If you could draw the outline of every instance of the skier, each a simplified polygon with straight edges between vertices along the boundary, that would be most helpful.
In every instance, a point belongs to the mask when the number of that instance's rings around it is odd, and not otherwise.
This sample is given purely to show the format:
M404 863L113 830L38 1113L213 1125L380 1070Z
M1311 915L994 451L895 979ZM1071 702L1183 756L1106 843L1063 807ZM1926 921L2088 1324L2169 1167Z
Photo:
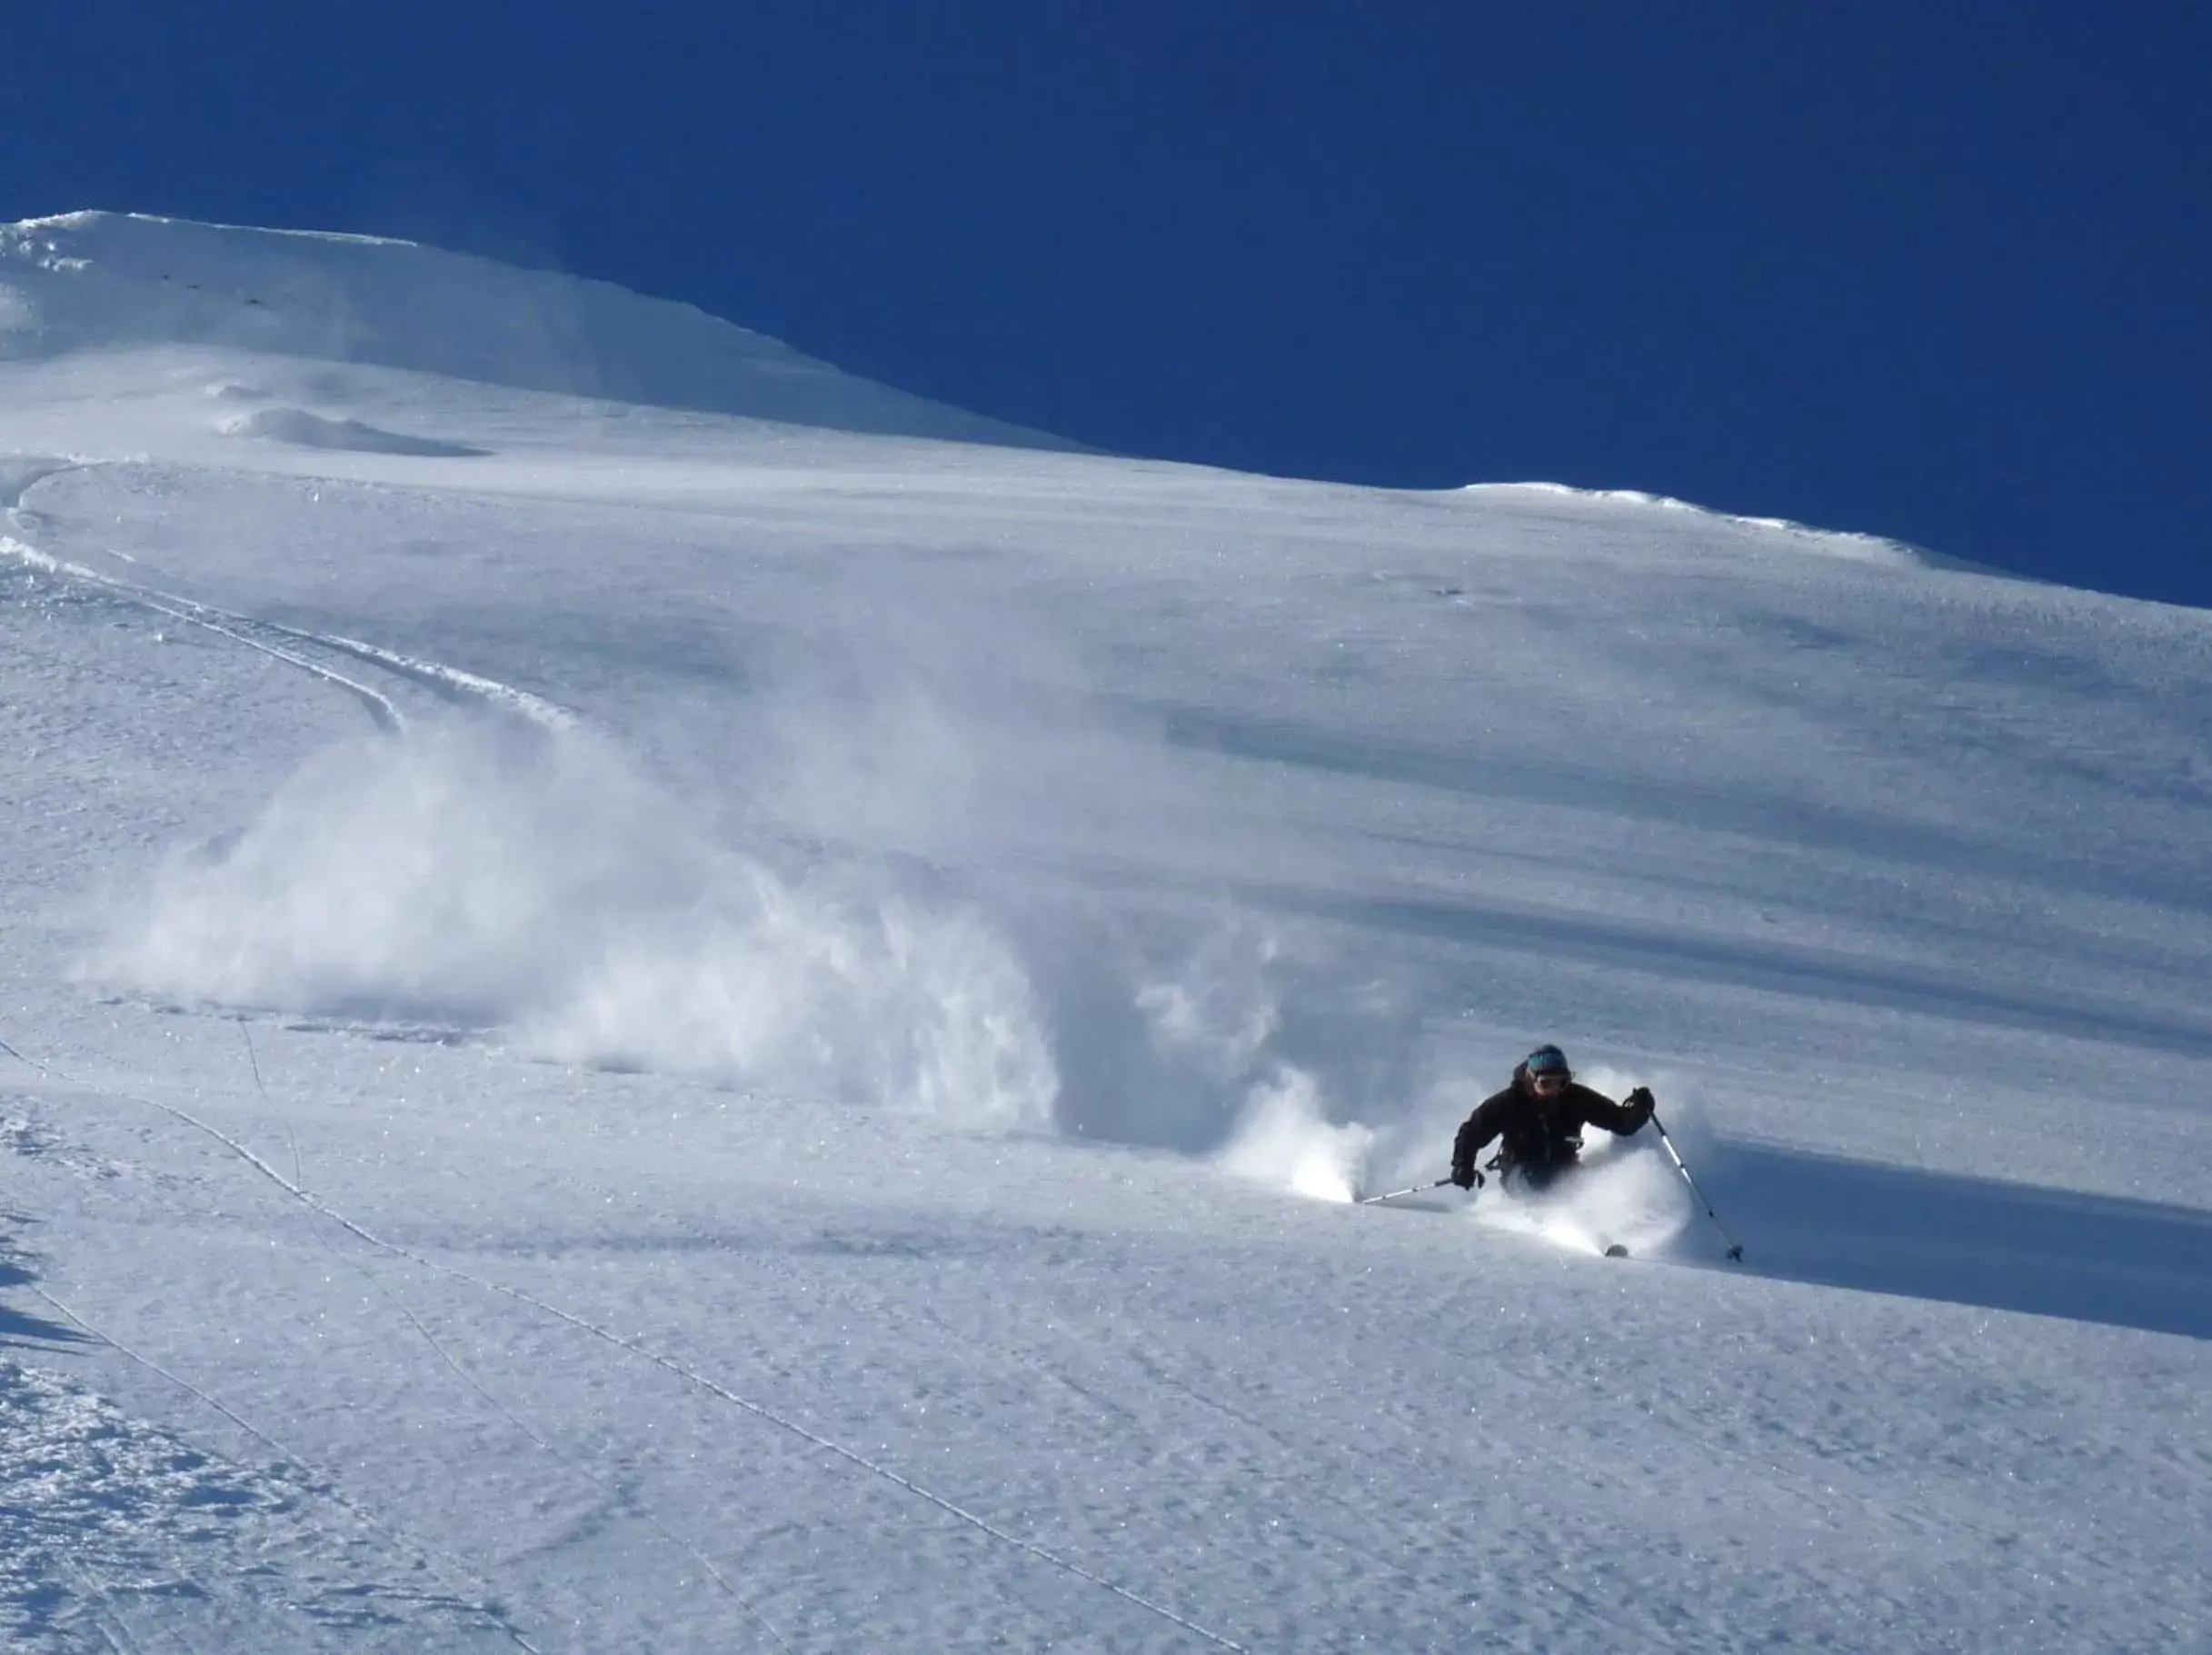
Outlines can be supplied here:
M1468 1190L1483 1181L1475 1163L1478 1154L1494 1140L1502 1140L1499 1154L1488 1164L1506 1181L1530 1191L1545 1189L1578 1165L1583 1128L1593 1124L1624 1137L1638 1132L1651 1119L1656 1102L1649 1088L1639 1086L1620 1103L1575 1082L1563 1052L1549 1043L1531 1052L1515 1070L1510 1085L1481 1103L1458 1131L1450 1181Z

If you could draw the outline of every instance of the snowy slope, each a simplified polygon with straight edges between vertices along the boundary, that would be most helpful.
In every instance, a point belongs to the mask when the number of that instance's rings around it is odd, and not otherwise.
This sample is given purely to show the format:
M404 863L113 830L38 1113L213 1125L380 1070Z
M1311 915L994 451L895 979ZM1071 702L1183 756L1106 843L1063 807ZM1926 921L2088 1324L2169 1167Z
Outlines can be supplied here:
M401 244L80 214L0 230L0 1510L9 1648L263 1650L2185 1650L2207 1646L2212 1327L2211 617L1954 568L1903 547L1628 497L1520 486L1415 494L1270 480L1084 454L866 384L678 306ZM1440 1176L1456 1121L1541 1038L1615 1092L1644 1080L1747 1257L1739 1269L1647 1137L1609 1147L1564 1211L1452 1193L1378 1210L1345 1196Z

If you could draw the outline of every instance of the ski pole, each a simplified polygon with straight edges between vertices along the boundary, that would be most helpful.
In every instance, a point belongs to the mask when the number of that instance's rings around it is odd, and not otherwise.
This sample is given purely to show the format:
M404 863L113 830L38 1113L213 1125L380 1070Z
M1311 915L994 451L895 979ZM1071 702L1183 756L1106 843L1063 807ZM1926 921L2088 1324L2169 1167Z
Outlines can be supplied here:
M1454 1181L1448 1177L1430 1183L1419 1184L1391 1191L1360 1199L1359 1204L1370 1204L1391 1200L1410 1194L1422 1192L1451 1184Z
M1741 1261L1743 1253L1741 1245L1734 1242L1674 1146L1670 1137L1654 1112L1650 1119L1668 1153L1695 1196L1704 1208L1727 1246L1727 1257L1732 1261Z

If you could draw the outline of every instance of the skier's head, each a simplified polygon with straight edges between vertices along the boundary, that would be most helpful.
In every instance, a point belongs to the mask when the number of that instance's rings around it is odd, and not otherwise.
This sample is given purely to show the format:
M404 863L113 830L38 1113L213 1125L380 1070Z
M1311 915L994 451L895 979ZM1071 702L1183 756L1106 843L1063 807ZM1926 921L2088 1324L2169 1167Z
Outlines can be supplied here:
M1552 1094L1563 1090L1571 1079L1571 1071L1563 1052L1555 1045L1546 1044L1530 1052L1523 1062L1522 1068L1531 1090L1540 1094Z

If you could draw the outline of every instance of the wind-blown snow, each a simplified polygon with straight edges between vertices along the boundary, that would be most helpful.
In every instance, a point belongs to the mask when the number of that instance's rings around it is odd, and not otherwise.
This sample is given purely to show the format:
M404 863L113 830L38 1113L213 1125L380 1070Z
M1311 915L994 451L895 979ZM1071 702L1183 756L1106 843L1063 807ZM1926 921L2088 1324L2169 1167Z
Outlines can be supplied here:
M1968 571L1911 549L1625 496L1518 486L1430 494L1330 487L1070 453L850 378L683 307L414 246L91 214L0 229L0 1626L24 1649L552 1650L2187 1650L2206 1643L2212 1386L2211 617ZM1653 1138L1590 1134L1582 1180L1543 1199L1433 1188L1457 1124L1542 1039L1612 1096L1644 1082L1744 1263Z

